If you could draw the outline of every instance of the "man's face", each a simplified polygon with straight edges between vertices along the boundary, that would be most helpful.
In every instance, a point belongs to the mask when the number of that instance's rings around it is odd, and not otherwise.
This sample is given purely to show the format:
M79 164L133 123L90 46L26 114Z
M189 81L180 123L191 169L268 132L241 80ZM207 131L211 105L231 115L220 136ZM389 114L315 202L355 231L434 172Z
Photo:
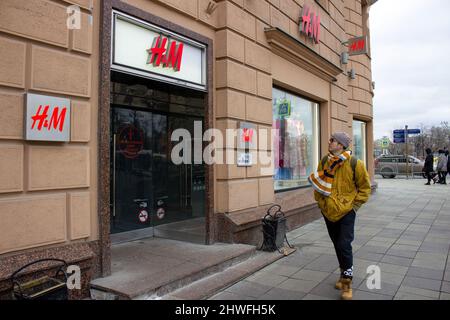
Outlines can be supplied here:
M342 153L344 149L342 144L338 143L337 140L332 137L329 140L329 144L328 148L329 152L334 153Z

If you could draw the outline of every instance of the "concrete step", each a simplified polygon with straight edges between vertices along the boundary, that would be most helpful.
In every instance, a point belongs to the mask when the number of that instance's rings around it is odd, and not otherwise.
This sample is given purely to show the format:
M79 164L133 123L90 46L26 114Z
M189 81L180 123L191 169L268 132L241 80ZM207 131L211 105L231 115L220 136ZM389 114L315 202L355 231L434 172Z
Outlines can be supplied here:
M254 256L238 264L231 266L224 270L203 278L168 294L160 297L156 296L150 297L151 299L172 300L200 300L207 299L210 297L249 276L268 265L285 256L277 251L273 252L268 252L258 251Z
M188 244L180 242L163 240L159 242L152 241L153 248L146 252L141 251L149 249L149 244L144 241L119 246L113 250L113 254L117 251L115 259L113 255L113 267L111 276L96 279L91 282L91 298L101 300L122 300L135 299L139 300L158 299L208 276L219 273L250 258L258 254L255 246L236 244L217 244L206 246L202 245ZM163 253L167 256L156 255ZM116 258L119 254L121 259Z

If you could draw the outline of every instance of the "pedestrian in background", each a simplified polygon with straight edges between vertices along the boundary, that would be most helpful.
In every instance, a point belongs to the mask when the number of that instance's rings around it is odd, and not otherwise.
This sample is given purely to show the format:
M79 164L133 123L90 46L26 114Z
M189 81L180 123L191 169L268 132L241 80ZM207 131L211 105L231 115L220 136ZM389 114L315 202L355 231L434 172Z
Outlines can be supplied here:
M447 157L447 174L449 174L450 176L450 163L449 152L447 149L445 153Z
M330 137L328 148L329 154L320 161L317 171L311 174L308 179L314 189L314 196L324 217L328 232L334 246L341 271L340 279L336 282L335 288L341 290L341 298L345 300L352 300L353 256L351 243L354 239L354 227L357 210L368 201L371 190L370 180L365 165L362 161L352 157L352 151L348 149L351 142L350 136L343 132L336 132Z
M425 161L423 170L425 173L428 180L428 182L424 185L430 185L431 180L432 178L431 174L433 171L433 164L434 160L433 156L432 151L429 147L425 150L427 154Z
M446 182L447 168L448 160L447 156L444 151L440 149L439 152L439 157L437 166L437 170L439 175L439 183L442 184L447 184Z

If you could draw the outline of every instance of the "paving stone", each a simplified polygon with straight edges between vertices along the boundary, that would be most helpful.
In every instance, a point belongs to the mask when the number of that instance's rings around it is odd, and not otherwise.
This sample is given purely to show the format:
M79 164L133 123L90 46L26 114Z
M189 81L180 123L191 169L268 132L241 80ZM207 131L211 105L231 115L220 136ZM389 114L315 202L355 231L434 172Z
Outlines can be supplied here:
M397 292L396 297L395 295L394 300L433 300L432 298L426 297L419 295L409 293L401 292Z
M301 299L303 300L333 300L333 299L326 297L310 294L308 294Z
M408 269L407 276L409 276L423 278L427 279L440 280L443 278L444 271L426 268L415 267L411 267Z
M330 274L329 272L315 271L311 270L303 269L290 276L290 278L315 281L320 282L327 278Z
M418 288L411 287L404 285L403 285L399 287L398 292L408 293L411 294L418 295L434 299L439 299L440 293L439 291L436 291Z
M276 286L276 287L287 290L298 291L306 293L308 293L315 287L320 283L317 281L301 280L297 279L293 279L291 278Z
M399 257L389 255L385 255L381 260L381 262L390 263L390 264L404 266L409 267L411 264L413 260L414 259L409 258Z
M233 293L225 291L223 291L219 293L210 298L212 300L254 300L254 297L249 297Z
M410 266L417 267L426 268L438 270L442 270L442 272L445 268L445 261L439 260L431 260L421 259L417 259L417 255Z
M441 292L449 293L450 295L450 282L444 281L443 280L441 288Z
M401 284L405 276L404 274L399 274L388 272L383 272L381 269L381 281L387 283L398 285L402 285Z
M261 271L269 272L278 275L288 277L292 276L294 274L299 271L299 267L292 266L288 265L283 265L274 263L268 266L262 270Z
M239 282L232 286L227 288L226 291L229 292L236 294L257 298L259 297L268 291L272 288L272 286L264 285L257 283L246 281L245 280Z
M450 294L445 293L441 293L440 296L440 298L438 299L443 300L450 300Z
M383 257L384 255L379 253L365 252L361 252L358 250L354 255L355 258L366 259L364 260L380 261Z
M312 289L309 293L318 296L329 298L329 299L340 300L340 290L335 289L334 286L334 282L333 284L327 283L321 283Z
M312 262L308 264L304 267L306 269L319 271L328 272L333 272L336 268L338 265L338 261L336 256L328 255L323 255Z
M287 279L289 279L287 277L283 276L275 275L270 273L264 272L259 272L245 279L248 281L253 282L267 286L273 287L281 283Z
M413 258L415 257L417 252L415 251L411 251L395 249L389 249L386 253L387 255L400 257L409 258Z
M404 281L403 279L402 285L415 288L427 289L428 290L439 291L441 286L441 281L437 280L427 279L415 277L407 276L405 276Z
M291 290L287 290L275 287L270 290L260 297L257 299L262 300L300 300L307 294L304 292L297 291Z
M382 273L386 272L389 273L399 274L404 275L407 273L408 269L408 267L401 266L395 265L390 264L381 262L382 263L378 263L378 265L380 268Z
M381 254L385 254L387 252L388 248L388 247L371 246L366 244L367 245L362 246L359 250L359 251L375 253Z
M370 292L359 290L353 290L353 300L392 300L393 298L393 296L388 295L378 294Z
M380 283L380 289L375 288L373 289L369 289L367 282L364 281L358 288L358 290L366 291L371 293L385 295L391 296L395 296L400 286L394 284L383 282Z

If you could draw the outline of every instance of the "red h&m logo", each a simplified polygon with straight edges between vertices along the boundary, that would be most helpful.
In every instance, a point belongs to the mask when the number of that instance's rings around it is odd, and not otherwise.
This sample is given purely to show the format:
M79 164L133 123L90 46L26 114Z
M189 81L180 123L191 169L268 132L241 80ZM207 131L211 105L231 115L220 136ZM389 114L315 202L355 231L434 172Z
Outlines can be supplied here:
M318 44L320 39L320 16L313 12L309 7L305 5L302 10L300 22L299 29L301 33L305 33L306 35L314 40L316 44Z
M349 51L349 55L355 55L367 53L367 47L368 45L366 36L361 36L363 37L358 37L350 39L347 43L348 45Z
M153 64L156 68L162 64L162 67L172 67L176 71L180 71L184 46L182 42L177 45L176 41L170 41L167 46L168 38L166 37L160 36L155 38L153 44L151 48L146 51L149 53L147 64Z
M243 138L243 142L247 142L251 143L252 142L253 130L254 129L246 128L242 128L243 132L242 136Z
M63 107L59 113L59 108L57 105L53 110L49 120L48 117L48 111L50 106L48 105L44 106L40 105L35 115L34 114L31 118L33 122L32 123L31 129L34 130L37 123L37 130L40 131L45 128L49 131L53 129L58 130L62 133L66 117L67 107Z

